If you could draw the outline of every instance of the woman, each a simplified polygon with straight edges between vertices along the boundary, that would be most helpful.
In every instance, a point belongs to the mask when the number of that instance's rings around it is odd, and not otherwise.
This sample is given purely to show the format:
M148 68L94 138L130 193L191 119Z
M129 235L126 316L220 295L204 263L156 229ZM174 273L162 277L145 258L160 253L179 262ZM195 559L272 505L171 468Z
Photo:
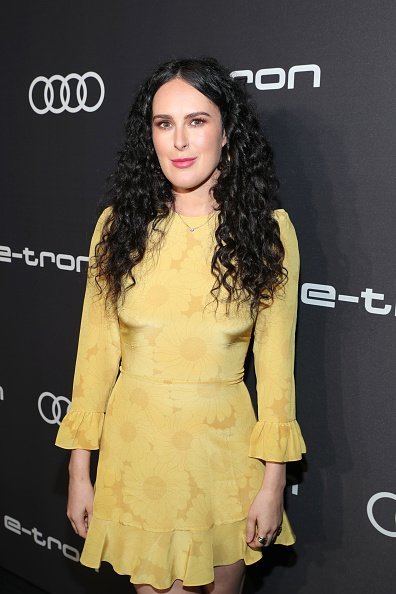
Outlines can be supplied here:
M299 262L296 232L285 209L273 209L278 183L274 172L271 149L259 130L259 123L241 82L236 80L214 58L173 60L161 65L141 87L128 117L125 141L113 179L110 201L98 219L90 244L90 259L77 354L71 406L62 422L55 444L72 450L67 514L76 533L86 539L80 563L97 569L102 560L110 562L117 573L128 574L138 594L157 592L193 592L239 594L242 590L246 566L262 558L262 549L273 543L291 545L296 539L283 508L286 461L301 459L306 447L296 418L293 368ZM259 420L255 416L248 391L243 381L244 360L253 330ZM89 458L92 449L100 449L95 487L89 480Z

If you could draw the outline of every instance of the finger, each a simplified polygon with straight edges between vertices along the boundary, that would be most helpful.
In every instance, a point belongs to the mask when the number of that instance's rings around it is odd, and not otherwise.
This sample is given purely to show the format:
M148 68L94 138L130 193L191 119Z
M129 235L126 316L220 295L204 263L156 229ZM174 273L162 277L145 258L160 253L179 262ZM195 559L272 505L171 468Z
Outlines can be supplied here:
M269 534L268 536L269 542L269 544L273 544L274 543L281 532L282 528L282 525L280 525L274 532Z
M268 545L269 539L269 535L264 533L264 531L258 531L255 540L256 546L261 547L267 547ZM262 538L263 542L257 539L260 537Z
M70 522L75 533L78 534L77 528L73 520L70 519Z
M271 537L271 544L276 541L276 540L282 531L282 524L280 524L276 530L274 532Z
M256 537L257 545L263 547L267 547L271 545L277 537L278 535L278 529L274 531L266 531L263 527L263 529L258 528ZM258 539L259 535L265 541L261 543Z
M93 514L91 510L87 510L85 513L84 519L86 531L88 531L88 530L92 517Z
M255 538L256 528L256 518L252 516L248 516L247 520L246 529L246 542L249 543Z
M85 525L84 518L80 518L82 519L75 519L74 521L74 525L76 529L76 533L80 536L84 538L85 538L86 534L86 529Z
M87 528L89 528L89 526L91 522L93 514L92 512L88 512L87 520L88 520Z
M269 540L269 544L273 544L275 542L278 535L276 531L270 538Z
M267 534L265 529L264 528L260 528L260 527L257 523L257 527L254 540L254 546L258 547L262 547L265 546L266 540L267 538L268 540L268 534ZM262 543L259 539L260 537L262 541L263 539Z

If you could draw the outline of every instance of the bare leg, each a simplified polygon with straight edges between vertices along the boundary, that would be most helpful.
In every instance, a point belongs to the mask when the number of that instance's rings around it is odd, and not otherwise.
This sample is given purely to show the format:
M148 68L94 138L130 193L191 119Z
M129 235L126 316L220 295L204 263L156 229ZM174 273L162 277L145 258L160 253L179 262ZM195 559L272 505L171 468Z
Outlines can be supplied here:
M134 587L137 593L138 594L166 594L170 593L175 594L197 593L202 594L201 586L183 586L182 580L177 579L170 588L166 589L157 589L152 586L148 584L134 584Z
M214 571L215 577L213 583L202 586L202 590L204 594L242 594L246 571L246 566L242 558L235 563L229 565L215 566Z

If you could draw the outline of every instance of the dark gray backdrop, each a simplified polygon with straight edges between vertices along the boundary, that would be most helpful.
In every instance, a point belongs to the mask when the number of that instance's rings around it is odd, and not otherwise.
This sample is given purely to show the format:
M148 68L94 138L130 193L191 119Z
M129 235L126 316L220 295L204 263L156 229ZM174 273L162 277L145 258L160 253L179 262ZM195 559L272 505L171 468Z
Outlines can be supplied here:
M296 359L297 414L309 451L302 463L289 464L285 506L298 538L294 547L270 547L261 562L249 568L245 592L324 594L347 592L389 594L395 589L395 369L393 354L396 321L395 246L395 41L396 11L394 2L303 0L299 2L272 0L135 2L119 1L46 2L39 0L3 6L4 39L1 108L3 119L2 165L3 169L0 231L1 316L2 338L0 407L2 423L0 564L54 594L132 590L127 577L117 576L106 562L98 573L75 562L83 545L66 518L68 452L53 446L58 424L70 396L83 294L85 264L76 272L76 257L86 256L106 175L112 170L127 112L138 84L160 62L173 57L213 55L234 71L247 70L250 90L257 103L264 129L273 145L281 184L282 206L288 211L297 230L301 254L301 288ZM37 114L29 100L29 86L37 76L97 73L103 82L105 94L102 104L93 111ZM95 105L100 97L98 81L88 78L87 105ZM44 108L44 85L37 83L31 101L39 109ZM292 86L293 66L313 65L318 77L315 84L312 71L297 72ZM254 375L249 358L246 378L254 400ZM71 106L76 106L76 81L71 81ZM57 81L53 106L61 107ZM36 259L42 251L54 254L45 256L42 265ZM277 68L274 75L257 70Z

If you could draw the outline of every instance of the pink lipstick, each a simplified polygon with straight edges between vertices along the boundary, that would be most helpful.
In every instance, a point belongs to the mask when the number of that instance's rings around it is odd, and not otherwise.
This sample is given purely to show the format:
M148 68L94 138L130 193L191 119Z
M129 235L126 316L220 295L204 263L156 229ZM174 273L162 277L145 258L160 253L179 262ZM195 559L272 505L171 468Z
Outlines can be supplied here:
M181 159L176 159L172 160L172 163L175 167L180 168L184 168L188 167L192 165L196 159L197 158L183 158Z

